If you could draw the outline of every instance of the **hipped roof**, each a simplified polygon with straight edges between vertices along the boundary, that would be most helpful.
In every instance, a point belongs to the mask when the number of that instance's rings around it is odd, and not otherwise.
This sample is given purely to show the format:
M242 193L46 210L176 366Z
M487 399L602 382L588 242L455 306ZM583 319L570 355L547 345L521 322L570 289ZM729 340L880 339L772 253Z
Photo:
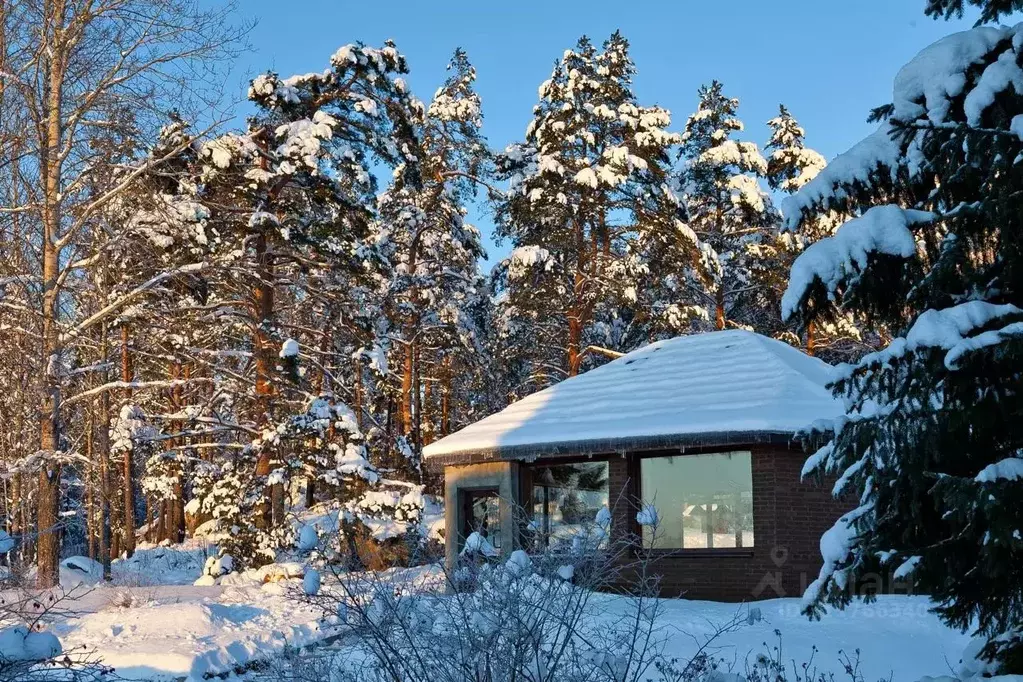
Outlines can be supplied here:
M448 460L463 454L520 459L554 455L593 454L704 445L749 444L790 441L794 433L814 421L838 416L845 412L826 387L833 367L784 343L751 332L732 330L673 338L648 345L600 367L537 392L424 448L427 459Z

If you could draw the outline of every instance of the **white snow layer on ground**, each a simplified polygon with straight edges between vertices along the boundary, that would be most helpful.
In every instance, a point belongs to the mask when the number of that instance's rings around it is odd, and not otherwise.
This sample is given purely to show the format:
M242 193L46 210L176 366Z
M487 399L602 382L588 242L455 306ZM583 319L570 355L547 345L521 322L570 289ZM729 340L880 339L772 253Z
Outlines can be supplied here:
M811 659L819 671L834 672L836 680L844 677L843 653L852 657L860 649L862 679L872 682L884 679L912 682L924 676L952 675L971 637L945 627L928 609L929 603L925 597L886 595L871 604L855 602L844 611L830 611L819 621L811 621L800 613L800 599L789 598L758 601L747 606L760 609L763 620L723 636L711 647L712 655L729 663L734 661L740 673L748 656L751 664L755 656L780 643L774 631L779 630L784 662L791 667L793 660L797 666ZM696 653L698 645L714 632L714 626L725 622L746 606L716 602L675 599L665 600L664 625L672 631L667 650L683 661ZM622 598L608 595L600 598L613 602ZM622 613L613 607L610 614Z
M84 646L126 680L202 680L204 676L229 673L255 661L273 658L288 646L305 646L346 632L336 619L322 620L320 611L299 600L304 587L301 579L266 584L254 583L212 586L170 585L139 586L134 572L116 566L113 574L124 576L133 586L99 585L67 605L76 615L47 624L48 630L59 637L65 651ZM929 611L925 597L881 596L875 604L853 603L845 612L831 612L815 623L800 614L799 599L766 600L750 605L760 610L764 618L720 638L712 648L713 655L738 664L777 644L776 628L781 634L785 660L799 663L809 659L815 645L814 663L821 669L842 673L841 654L861 649L863 679L916 680L925 675L942 675L954 670L970 637L944 627ZM743 605L668 598L661 621L671 655L684 660L692 655L715 627L730 620ZM159 560L150 548L141 552L150 570L148 580L195 580L201 568L186 576L181 567L194 561L191 556L175 561L166 557L180 550L162 547ZM444 580L437 566L387 572L398 582L419 589L441 589ZM621 618L630 606L620 595L597 595L599 618ZM331 590L331 576L324 576L323 590ZM187 546L179 552L188 555L199 550Z
M318 611L300 602L290 592L301 589L301 582L289 583L255 584L229 587L161 586L127 589L114 586L100 586L68 605L78 613L77 618L54 624L49 630L60 638L65 650L80 647L90 651L106 665L112 666L122 678L137 680L166 680L182 678L199 681L207 674L227 673L240 666L275 655L288 646L302 646L319 640L333 633L330 626L320 623Z
M67 648L83 645L92 649L123 678L139 680L186 679L199 682L204 675L230 672L238 666L275 656L287 646L304 646L341 633L340 626L323 624L315 611L283 593L281 587L165 587L154 590L148 603L127 609L103 603L113 588L101 588L85 599L93 604L92 612L54 628ZM779 643L774 631L779 630L786 662L810 660L813 646L819 649L812 660L820 669L842 674L842 655L861 650L861 670L866 680L890 679L914 681L925 675L952 674L970 637L946 628L929 611L924 597L883 596L871 605L855 603L843 612L831 612L815 623L799 613L799 599L777 599L754 603L765 619L723 636L711 649L714 655L742 667L744 661ZM668 651L683 660L695 654L699 643L743 607L735 604L677 599L664 601L663 625L669 638ZM608 603L601 617L614 618L626 614L625 600L611 594L596 597Z
M596 440L606 446L611 440L643 436L677 436L731 432L791 433L818 419L832 418L845 412L825 387L832 374L830 366L776 340L740 329L675 338L651 344L604 365L527 397L496 413L424 448L426 457L495 448Z

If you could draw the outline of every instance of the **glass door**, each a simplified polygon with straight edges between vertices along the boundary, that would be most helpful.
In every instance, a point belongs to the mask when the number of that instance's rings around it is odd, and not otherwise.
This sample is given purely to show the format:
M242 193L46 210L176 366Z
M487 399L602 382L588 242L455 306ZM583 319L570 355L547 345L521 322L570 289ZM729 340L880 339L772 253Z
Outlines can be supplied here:
M500 499L497 489L463 491L462 496L464 525L462 531L462 543L464 547L467 540L472 538L471 542L479 545L469 548L484 555L495 555L500 553L501 547L500 510Z

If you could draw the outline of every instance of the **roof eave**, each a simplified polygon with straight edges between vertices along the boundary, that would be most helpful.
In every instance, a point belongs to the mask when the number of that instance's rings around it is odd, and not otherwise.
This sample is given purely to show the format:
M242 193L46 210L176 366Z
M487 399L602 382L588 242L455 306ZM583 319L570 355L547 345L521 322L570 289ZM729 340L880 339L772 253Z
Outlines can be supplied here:
M428 467L437 468L454 464L464 464L496 460L527 461L542 458L603 455L682 448L704 448L726 446L778 445L791 447L794 443L794 432L779 430L757 430L751 431L710 432L577 440L479 448L468 448L423 457Z

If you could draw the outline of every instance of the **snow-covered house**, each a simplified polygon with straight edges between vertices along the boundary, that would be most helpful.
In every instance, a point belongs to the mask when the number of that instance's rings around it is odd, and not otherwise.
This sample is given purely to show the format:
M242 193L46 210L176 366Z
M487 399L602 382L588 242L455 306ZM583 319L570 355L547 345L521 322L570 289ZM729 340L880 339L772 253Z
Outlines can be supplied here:
M700 598L735 600L799 595L821 566L818 539L849 506L833 499L829 490L799 477L806 456L792 435L808 423L844 413L826 388L831 367L783 343L749 332L734 330L675 338L646 346L600 367L534 394L425 448L427 465L445 475L447 560L455 563L469 536L478 547L481 537L503 555L519 544L571 545L586 527L587 538L609 523L611 542L635 533L656 549L664 593Z

